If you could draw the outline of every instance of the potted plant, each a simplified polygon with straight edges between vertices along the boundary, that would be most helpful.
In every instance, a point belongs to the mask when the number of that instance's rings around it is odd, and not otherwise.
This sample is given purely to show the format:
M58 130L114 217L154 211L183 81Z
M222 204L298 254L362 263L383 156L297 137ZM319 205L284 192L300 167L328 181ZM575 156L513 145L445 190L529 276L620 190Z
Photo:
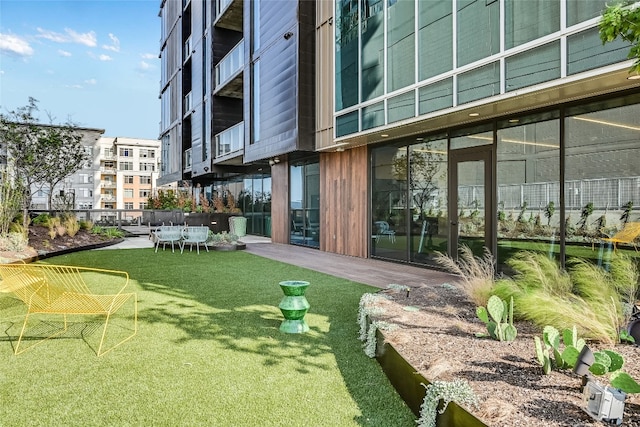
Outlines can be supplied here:
M241 249L245 249L246 245L238 240L238 236L232 233L229 233L225 231L217 233L210 232L210 236L207 244L215 250L222 251L231 251Z

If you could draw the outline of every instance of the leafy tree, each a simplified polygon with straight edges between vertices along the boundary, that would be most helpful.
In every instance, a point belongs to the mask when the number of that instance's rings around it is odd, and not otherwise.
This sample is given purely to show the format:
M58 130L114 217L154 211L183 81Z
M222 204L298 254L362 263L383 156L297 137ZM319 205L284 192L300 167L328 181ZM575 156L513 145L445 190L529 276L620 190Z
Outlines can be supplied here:
M408 159L406 153L395 157L393 161L393 172L397 180L402 181L406 179L407 175L407 169L409 169L409 180L408 184L412 194L414 204L419 210L420 217L423 217L425 208L428 202L434 198L438 189L439 179L443 173L442 164L444 160L444 155L431 148L429 142L417 149L412 150Z
M8 234L11 224L21 209L23 196L23 189L11 181L8 171L5 167L0 167L0 236L4 236Z
M608 5L603 13L599 28L600 37L603 43L611 42L619 38L632 44L628 57L635 60L630 72L640 73L640 3L629 0L624 0L612 5Z
M50 124L41 124L35 114L39 111L37 99L30 97L27 105L0 115L0 144L5 148L10 165L13 172L12 180L24 189L22 202L23 220L23 227L28 227L28 210L31 204L33 188L40 188L47 183L51 188L78 170L88 158L80 142L82 137L77 130L77 126L70 122L63 125L53 125L53 119L49 116ZM49 195L49 204L52 199Z

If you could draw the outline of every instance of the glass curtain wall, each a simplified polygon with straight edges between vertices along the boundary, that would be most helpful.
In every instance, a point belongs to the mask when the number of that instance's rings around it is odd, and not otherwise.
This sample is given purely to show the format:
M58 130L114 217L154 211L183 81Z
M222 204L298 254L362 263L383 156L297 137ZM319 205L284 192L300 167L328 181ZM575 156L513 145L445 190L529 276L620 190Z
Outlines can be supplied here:
M498 263L502 269L507 259L520 250L529 250L542 252L552 257L559 257L560 247L560 125L557 111L549 114L509 119L498 123L497 140L497 211Z
M435 137L430 139L421 138L413 139L411 145L401 142L392 146L375 148L372 153L372 241L371 252L373 256L401 261L409 261L417 263L432 263L436 251L446 253L448 237L447 212L447 140L443 137Z
M247 218L247 234L258 235L269 237L271 236L271 185L272 179L269 174L254 174L240 175L222 180L216 181L210 186L206 186L203 190L204 194L211 204L214 196L231 195L235 201L236 207L240 209L242 213L241 215ZM227 197L224 202L229 202Z
M290 166L290 216L291 220L290 229L290 243L293 244L314 247L319 247L320 235L320 171L318 162L308 163L295 164Z
M630 97L607 102L595 103L568 110L565 122L565 205L566 215L565 230L567 245L566 249L567 257L576 256L590 258L599 263L606 263L613 251L624 252L637 256L634 247L640 239L640 216L637 209L640 204L640 127L637 122L640 115L640 104L624 105L628 101L640 102L640 94ZM626 235L617 234L625 228L629 231ZM605 239L618 235L617 242Z
M407 158L408 148L406 144L400 142L391 146L375 148L372 153L372 239L371 252L372 256L403 261L407 261L407 229L408 203L407 190L408 186L407 179Z

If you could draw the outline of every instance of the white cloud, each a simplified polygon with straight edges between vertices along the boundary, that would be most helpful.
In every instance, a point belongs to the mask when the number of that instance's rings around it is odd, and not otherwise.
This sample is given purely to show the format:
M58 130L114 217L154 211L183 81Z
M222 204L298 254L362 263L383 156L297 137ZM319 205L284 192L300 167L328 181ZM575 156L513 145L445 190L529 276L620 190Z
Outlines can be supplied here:
M149 53L140 54L143 59L156 59L158 58L157 54Z
M76 43L85 45L91 47L97 46L96 32L92 31L85 33L79 33L69 28L65 28L65 33L64 34L42 29L43 28L36 28L39 33L38 37L53 41L59 43Z
M34 52L28 42L24 39L14 35L10 34L4 34L0 33L0 53L5 53L12 56L24 57L31 56Z
M77 84L73 84L75 85L66 85L67 88L76 89L82 89L83 87L84 86Z
M111 39L112 43L111 45L103 45L102 48L106 50L109 50L115 52L119 52L120 50L120 42L118 38L113 34L109 32L109 38Z
M73 55L70 52L62 50L58 50L58 54L61 56L66 57L70 57Z
M84 83L87 84L91 85L95 85L97 84L97 80L92 78L92 79L85 80Z
M109 61L113 60L113 58L107 55L103 54L102 54L98 56L98 59L101 61Z
M139 69L143 71L146 71L152 68L152 66L146 62L145 61L141 61L139 64Z

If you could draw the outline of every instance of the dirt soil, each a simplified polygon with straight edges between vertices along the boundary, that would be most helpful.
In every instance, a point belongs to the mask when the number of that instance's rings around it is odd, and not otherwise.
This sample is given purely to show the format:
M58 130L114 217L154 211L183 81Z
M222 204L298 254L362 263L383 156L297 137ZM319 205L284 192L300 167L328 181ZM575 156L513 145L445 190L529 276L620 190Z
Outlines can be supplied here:
M78 248L101 244L114 239L108 237L95 234L91 234L88 230L79 230L77 234L72 237L67 234L63 236L56 236L53 240L49 235L49 230L47 226L29 226L29 239L28 246L24 251L20 252L0 251L0 259L22 259L45 255L50 255L56 252L68 250L74 248Z
M449 381L458 378L467 380L480 400L480 408L469 410L490 427L541 426L595 426L604 424L593 419L583 409L586 405L580 392L581 378L569 371L554 371L549 375L544 375L535 355L533 336L541 335L538 329L527 323L517 322L518 337L514 342L501 342L487 338L477 338L475 333L486 333L486 327L476 316L475 307L453 283L424 285L407 292L389 289L381 291L392 298L375 304L384 309L384 313L376 318L399 326L393 330L383 332L386 341L392 344L409 363L429 380ZM613 349L623 355L625 362L623 370L640 381L640 347L628 344L611 347L588 343L592 350ZM640 426L640 395L630 395L626 398L623 426ZM601 384L607 385L606 378L599 377Z

